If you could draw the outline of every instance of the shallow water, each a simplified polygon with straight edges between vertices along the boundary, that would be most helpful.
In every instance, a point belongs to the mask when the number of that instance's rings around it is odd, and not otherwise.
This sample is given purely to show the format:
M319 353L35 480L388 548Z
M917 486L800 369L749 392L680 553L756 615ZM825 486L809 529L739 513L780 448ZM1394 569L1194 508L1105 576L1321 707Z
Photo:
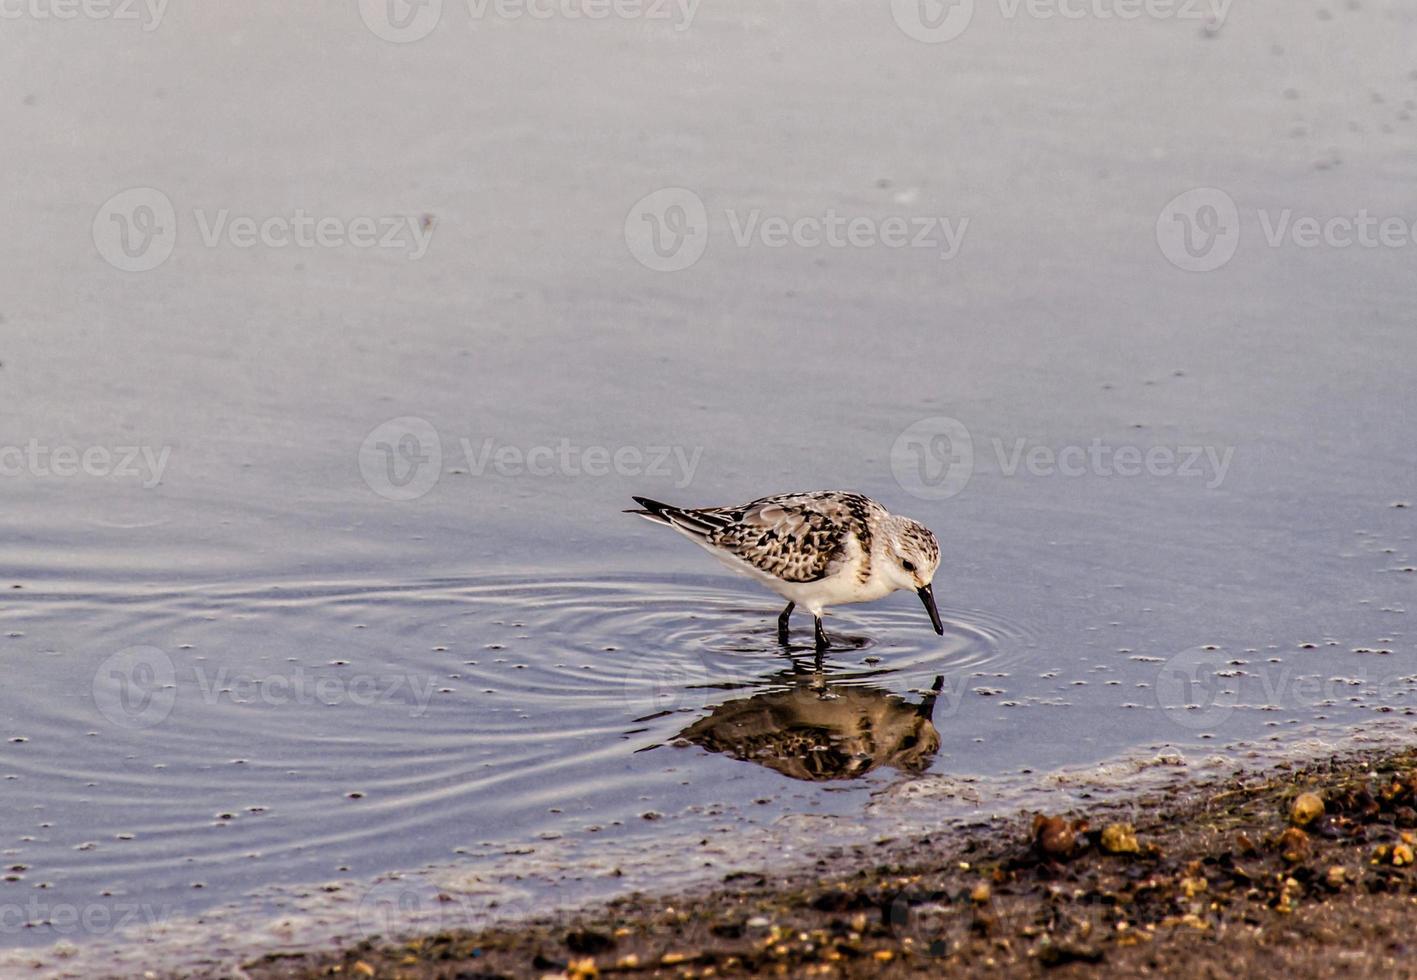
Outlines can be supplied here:
M669 744L708 707L801 688L825 703L855 695L887 703L886 684L906 690L914 677L993 678L1023 649L1016 631L945 608L947 635L903 628L919 617L883 608L839 622L838 651L819 671L808 648L783 650L760 602L714 578L551 578L447 579L400 586L362 582L286 582L261 588L92 589L60 596L37 594L6 609L12 645L64 621L79 625L73 650L94 649L121 635L129 645L99 662L59 649L41 649L26 700L6 699L16 721L6 755L7 804L18 840L6 857L21 868L7 887L42 889L55 904L86 894L136 900L178 913L261 884L335 879L430 863L497 842L640 833L660 814L681 815L713 794L760 800L764 820L789 811L801 800L767 770L738 772Z
M902 821L1006 810L1022 796L958 797L958 780L1048 792L1047 773L1142 753L1216 754L1237 743L1290 745L1403 719L1417 704L1417 651L1407 624L1415 594L1412 392L1417 386L1417 247L1269 246L1265 224L1281 216L1417 216L1411 162L1417 146L1417 21L1397 2L1336 9L1265 2L1236 7L1218 33L1185 21L1005 18L987 4L957 41L920 44L871 4L703 6L691 24L470 19L451 5L428 38L399 45L374 36L346 4L167 10L157 29L110 21L7 20L0 122L29 153L0 203L8 287L0 305L1 554L0 945L101 944L130 926L183 924L220 906L257 920L286 909L283 895L339 881L344 935L386 929L378 875L430 866L504 907L545 908L579 871L581 896L720 871L813 816L809 838L885 833ZM936 638L912 595L837 611L827 625L843 641L822 666L775 643L777 599L721 570L687 542L620 512L633 493L704 505L811 487L854 487L935 528L946 556L935 585L948 631ZM734 227L755 213L792 219L840 215L969 218L961 250L736 244ZM426 252L205 244L202 233L224 208L232 216L408 217L432 230ZM1157 241L1166 202L1192 187L1220 187L1239 207L1235 256L1213 272L1184 271ZM704 256L681 271L654 271L626 222L644 196L671 186L693 190L709 214ZM94 225L115 193L154 187L174 203L175 246L151 272L122 271ZM909 724L938 676L934 752ZM67 477L54 449L105 451ZM712 838L723 852L708 863L682 842Z

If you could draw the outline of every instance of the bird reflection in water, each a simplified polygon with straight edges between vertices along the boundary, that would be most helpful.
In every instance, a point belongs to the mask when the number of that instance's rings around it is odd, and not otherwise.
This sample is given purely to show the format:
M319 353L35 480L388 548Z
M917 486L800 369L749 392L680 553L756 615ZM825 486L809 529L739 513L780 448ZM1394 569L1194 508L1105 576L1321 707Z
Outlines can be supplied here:
M855 779L883 766L917 774L927 769L940 747L940 736L931 719L943 678L937 677L930 692L917 704L879 688L813 683L728 701L678 734L677 739L711 751L762 765L792 778L810 781Z

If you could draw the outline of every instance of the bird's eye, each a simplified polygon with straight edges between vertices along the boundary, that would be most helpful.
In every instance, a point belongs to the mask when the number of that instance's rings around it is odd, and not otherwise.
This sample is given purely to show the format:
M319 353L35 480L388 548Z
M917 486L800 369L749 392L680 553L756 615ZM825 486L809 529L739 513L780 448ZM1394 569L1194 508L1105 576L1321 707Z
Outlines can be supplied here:
M913 562L905 559L902 563L903 569L908 572L913 573L916 571L916 567Z

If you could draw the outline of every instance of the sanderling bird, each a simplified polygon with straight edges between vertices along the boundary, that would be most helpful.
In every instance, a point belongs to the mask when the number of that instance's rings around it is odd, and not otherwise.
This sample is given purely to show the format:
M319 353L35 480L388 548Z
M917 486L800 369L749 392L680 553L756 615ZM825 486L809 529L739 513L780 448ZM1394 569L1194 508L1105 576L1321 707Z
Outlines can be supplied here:
M815 644L819 652L830 645L821 621L825 607L875 600L902 588L918 594L938 635L944 631L932 590L932 580L939 563L939 547L933 532L916 521L889 513L884 507L864 495L846 491L813 491L765 497L740 506L683 509L638 496L632 498L644 509L625 511L671 527L700 545L729 567L754 578L789 601L778 618L779 642L787 644L790 615L799 602L813 614Z

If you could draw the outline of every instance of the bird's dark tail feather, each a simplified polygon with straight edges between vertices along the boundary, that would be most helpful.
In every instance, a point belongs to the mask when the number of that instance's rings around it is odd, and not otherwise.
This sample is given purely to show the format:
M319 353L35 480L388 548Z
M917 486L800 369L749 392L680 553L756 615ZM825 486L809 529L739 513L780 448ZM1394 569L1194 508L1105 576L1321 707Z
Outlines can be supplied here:
M641 505L643 509L628 509L623 512L643 516L651 520L667 525L671 523L666 512L674 510L671 506L651 499L633 495L634 500Z
M706 514L702 511L680 508L642 497L634 496L634 500L644 506L644 510L630 510L625 512L633 513L655 522L671 526L692 536L703 538L717 530L721 530L725 523L722 518Z

